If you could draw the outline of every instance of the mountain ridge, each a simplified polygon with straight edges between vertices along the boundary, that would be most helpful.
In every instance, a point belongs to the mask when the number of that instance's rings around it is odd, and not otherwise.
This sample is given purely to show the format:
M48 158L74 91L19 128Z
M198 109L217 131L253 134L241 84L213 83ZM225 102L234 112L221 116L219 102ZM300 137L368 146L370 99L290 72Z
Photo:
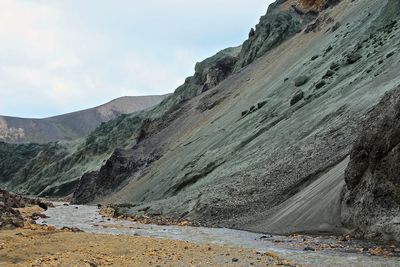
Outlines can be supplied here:
M43 118L24 118L8 116L0 116L0 141L15 143L27 143L31 142L38 143L44 143L65 140L72 140L86 136L88 134L101 124L117 117L122 114L132 113L155 106L168 96L169 95L131 96L120 97L98 106L64 114Z

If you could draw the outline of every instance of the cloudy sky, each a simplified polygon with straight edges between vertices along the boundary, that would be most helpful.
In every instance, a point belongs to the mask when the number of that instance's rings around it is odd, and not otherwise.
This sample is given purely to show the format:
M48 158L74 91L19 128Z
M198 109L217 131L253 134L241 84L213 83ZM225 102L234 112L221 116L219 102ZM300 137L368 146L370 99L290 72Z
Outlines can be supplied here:
M265 0L130 0L0 0L0 115L26 117L45 117L95 106L124 95L138 95L161 94L172 92L185 78L193 73L194 64L224 48L241 44L247 37L250 28L254 26L265 12L270 1Z

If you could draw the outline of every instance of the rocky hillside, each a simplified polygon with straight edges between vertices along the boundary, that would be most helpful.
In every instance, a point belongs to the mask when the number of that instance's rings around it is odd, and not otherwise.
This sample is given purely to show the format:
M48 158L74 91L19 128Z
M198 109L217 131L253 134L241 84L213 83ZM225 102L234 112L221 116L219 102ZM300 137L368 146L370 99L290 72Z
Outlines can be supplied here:
M364 117L382 97L400 84L399 68L400 53L399 49L400 25L399 2L395 0L314 0L277 0L269 9L241 47L227 49L196 65L195 74L191 77L169 97L152 110L120 117L100 126L83 143L59 143L36 147L3 145L1 154L13 151L9 160L0 167L0 183L10 189L44 195L67 195L73 193L75 203L92 203L119 204L119 213L157 215L198 221L206 225L223 226L262 232L284 233L301 232L326 233L341 233L355 230L357 222L364 219L357 211L358 207L348 203L348 213L342 208L348 197L341 195L350 171L345 173L352 147L359 134ZM373 227L364 227L357 231L365 237L380 232ZM20 168L14 170L11 164L14 156L21 158ZM353 196L361 187L346 186ZM379 217L386 222L394 216Z
M385 95L381 102L368 114L368 118L365 122L352 150L349 164L345 172L346 186L344 192L344 197L342 211L344 222L349 228L354 228L357 235L366 236L376 239L400 240L400 168L399 164L400 152L400 86L397 89Z
M32 119L0 116L0 141L15 143L27 143L31 142L38 143L44 143L62 140L72 140L86 136L102 123L116 118L122 114L127 114L153 107L161 102L167 95L162 96L125 97L119 98L100 106L93 108L72 113L44 119Z
M98 170L116 148L128 148L134 146L139 135L144 135L141 126L153 120L157 120L166 125L169 121L163 121L165 114L173 113L180 110L180 107L190 99L208 90L211 85L210 81L216 82L222 80L231 74L233 65L241 48L228 48L197 64L195 68L195 73L192 77L188 77L183 85L176 89L175 93L166 98L157 106L150 110L119 116L118 118L102 124L84 139L73 142L62 142L43 144L18 144L0 143L0 185L13 191L44 196L66 196L72 194L77 187L83 174ZM100 190L99 194L103 194Z

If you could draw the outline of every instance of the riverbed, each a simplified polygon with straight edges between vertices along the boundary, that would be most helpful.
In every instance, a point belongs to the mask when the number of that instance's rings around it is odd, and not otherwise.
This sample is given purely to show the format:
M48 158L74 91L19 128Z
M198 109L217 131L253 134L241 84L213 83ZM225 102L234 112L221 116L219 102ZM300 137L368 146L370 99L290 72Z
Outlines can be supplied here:
M134 222L109 218L103 218L99 213L99 209L94 206L87 206L69 205L65 203L56 203L54 208L48 209L45 213L48 218L38 220L38 224L46 224L53 225L58 228L67 227L75 227L89 233L100 234L121 235L151 237L174 240L179 240L202 244L215 244L235 247L255 249L260 252L273 252L284 258L296 263L308 266L400 266L400 257L395 253L390 256L372 256L367 250L377 248L379 245L353 240L338 240L334 237L283 236L267 235L222 228L215 228L176 226L164 226L141 224ZM393 246L393 252L398 250Z

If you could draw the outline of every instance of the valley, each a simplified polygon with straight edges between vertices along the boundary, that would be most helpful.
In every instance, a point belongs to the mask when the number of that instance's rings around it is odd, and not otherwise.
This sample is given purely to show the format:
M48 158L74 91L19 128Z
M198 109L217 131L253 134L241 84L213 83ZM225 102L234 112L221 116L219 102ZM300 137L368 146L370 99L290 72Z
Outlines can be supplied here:
M227 48L196 64L193 76L188 77L172 94L153 98L142 105L123 104L120 113L107 108L113 115L75 137L27 142L0 142L0 187L8 191L71 204L58 204L44 213L50 217L37 222L61 229L65 227L79 228L85 233L67 233L57 230L49 238L58 244L69 237L77 242L86 238L92 244L104 243L106 239L120 249L126 241L146 257L126 258L134 252L111 252L113 264L121 257L121 263L129 265L130 260L143 265L188 265L191 254L200 266L240 266L278 264L314 266L395 266L399 262L400 222L399 140L400 122L400 2L396 0L277 0L260 19L241 46ZM0 231L0 236L9 240L7 253L17 250L13 245L24 246L23 236L32 237L47 253L38 252L36 257L42 260L55 251L47 247L42 238L48 233L40 227L38 236L26 228L15 244L10 240L17 230ZM109 248L95 246L86 251L74 262L70 243L66 253L60 255L65 264L92 265L84 260ZM111 208L114 216L102 217L97 207ZM154 246L163 253L160 262L157 254L149 256ZM182 252L187 241L194 254ZM180 261L172 254L173 246L178 248ZM135 238L146 244L146 248L138 248ZM27 263L33 258L23 257L20 262ZM201 254L205 254L207 263L202 263ZM14 254L11 262L22 255ZM7 208L5 214L15 214ZM103 258L99 265L107 265Z

